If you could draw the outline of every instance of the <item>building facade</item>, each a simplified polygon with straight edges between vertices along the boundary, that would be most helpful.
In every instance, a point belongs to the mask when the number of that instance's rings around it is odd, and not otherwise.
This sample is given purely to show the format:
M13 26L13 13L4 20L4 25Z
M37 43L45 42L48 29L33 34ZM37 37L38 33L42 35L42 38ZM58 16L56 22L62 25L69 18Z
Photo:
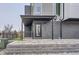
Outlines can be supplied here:
M60 3L31 3L30 6L27 6L26 4L25 9L25 15L21 15L22 21L23 26L22 24L22 30L24 33L24 35L23 33L24 37L30 37L34 39L57 39L61 38L66 39L71 39L75 38L78 39L79 37L79 22L78 17L79 19L78 15L79 16L76 11L78 11L79 7L79 4ZM24 28L24 31L23 30Z

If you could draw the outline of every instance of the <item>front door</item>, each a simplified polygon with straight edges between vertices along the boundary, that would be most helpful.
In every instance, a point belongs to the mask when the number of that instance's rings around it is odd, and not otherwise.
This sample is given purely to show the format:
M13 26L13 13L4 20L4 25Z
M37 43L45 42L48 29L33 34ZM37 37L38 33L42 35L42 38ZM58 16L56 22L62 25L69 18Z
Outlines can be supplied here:
M42 37L42 25L40 24L35 24L35 37Z

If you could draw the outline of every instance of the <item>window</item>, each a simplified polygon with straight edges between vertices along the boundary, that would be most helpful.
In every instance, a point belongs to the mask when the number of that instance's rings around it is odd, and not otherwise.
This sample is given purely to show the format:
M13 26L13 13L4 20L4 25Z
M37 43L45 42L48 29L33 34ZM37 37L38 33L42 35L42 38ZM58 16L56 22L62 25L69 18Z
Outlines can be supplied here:
M41 5L42 7L41 3L35 3L34 6L34 15L40 15L41 13Z
M41 24L36 24L35 27L35 35L36 37L40 37L41 35Z
M60 3L56 3L56 13L59 17L60 15Z
M41 7L39 5L37 8L37 12L41 12Z

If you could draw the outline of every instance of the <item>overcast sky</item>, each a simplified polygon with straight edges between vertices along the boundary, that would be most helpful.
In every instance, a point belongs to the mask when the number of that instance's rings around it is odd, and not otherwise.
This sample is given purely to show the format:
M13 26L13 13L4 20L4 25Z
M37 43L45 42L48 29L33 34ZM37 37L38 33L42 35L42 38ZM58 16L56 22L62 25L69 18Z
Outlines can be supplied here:
M9 25L13 25L14 29L19 30L19 29L21 26L21 20L20 15L24 15L24 5L30 5L25 3L24 4L22 3L12 4L14 3L3 3L1 4L0 2L0 30L2 30L4 25L11 24Z

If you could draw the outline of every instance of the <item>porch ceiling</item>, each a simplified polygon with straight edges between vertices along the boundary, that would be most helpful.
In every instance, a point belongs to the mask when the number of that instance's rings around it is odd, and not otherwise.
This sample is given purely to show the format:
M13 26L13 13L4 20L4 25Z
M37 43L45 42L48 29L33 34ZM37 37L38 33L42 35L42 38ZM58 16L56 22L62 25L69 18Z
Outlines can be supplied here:
M44 15L21 15L22 22L27 25L32 23L33 20L37 20L48 21L54 18L56 16Z

